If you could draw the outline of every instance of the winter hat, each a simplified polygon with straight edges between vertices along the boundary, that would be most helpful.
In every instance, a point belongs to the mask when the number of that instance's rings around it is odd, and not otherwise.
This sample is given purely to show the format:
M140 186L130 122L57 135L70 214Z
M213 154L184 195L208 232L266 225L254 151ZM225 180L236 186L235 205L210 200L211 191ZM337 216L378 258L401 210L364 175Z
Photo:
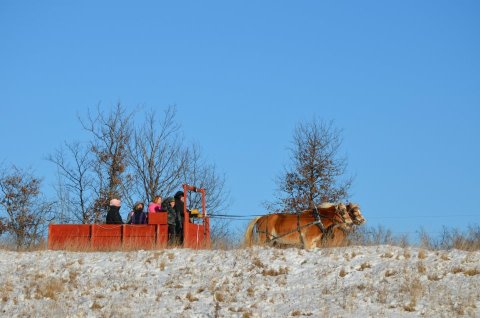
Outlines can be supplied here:
M175 194L174 198L177 199L184 196L184 192L180 191L179 191Z
M167 197L164 201L165 203L169 203L174 201L174 198L172 197Z
M139 201L140 202L136 202L134 205L133 209L136 210L137 210L138 207L139 209L139 205L142 205L142 211L144 207L144 203Z
M109 204L110 206L119 207L121 206L121 201L118 199L112 199Z

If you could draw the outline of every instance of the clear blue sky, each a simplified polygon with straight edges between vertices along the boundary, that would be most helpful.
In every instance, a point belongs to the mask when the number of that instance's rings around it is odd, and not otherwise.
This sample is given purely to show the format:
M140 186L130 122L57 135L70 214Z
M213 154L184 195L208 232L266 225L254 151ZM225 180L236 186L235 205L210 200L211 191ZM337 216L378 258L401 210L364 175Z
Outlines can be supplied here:
M64 141L85 138L75 115L100 103L106 108L120 102L131 109L141 105L161 110L175 103L187 137L198 142L209 159L226 175L233 201L230 214L257 214L263 211L262 202L271 198L275 188L274 180L288 160L287 150L295 124L313 117L334 121L344 132L344 149L349 159L349 173L356 175L352 200L359 203L370 225L382 224L396 232L413 232L423 225L430 232L439 231L444 224L463 228L472 223L480 223L480 141L480 3L475 1L86 1L1 1L0 6L0 161L34 168L37 174L45 177L46 189L55 183L55 168L43 159ZM439 215L435 219L418 216Z

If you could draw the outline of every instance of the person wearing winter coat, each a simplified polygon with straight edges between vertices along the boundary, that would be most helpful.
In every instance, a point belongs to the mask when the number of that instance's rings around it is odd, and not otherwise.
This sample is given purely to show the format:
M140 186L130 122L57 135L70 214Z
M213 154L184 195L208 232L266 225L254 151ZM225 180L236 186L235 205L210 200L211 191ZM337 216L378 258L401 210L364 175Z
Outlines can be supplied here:
M123 224L123 221L119 212L121 205L121 201L118 199L112 199L111 201L110 199L109 207L106 218L106 224Z
M168 241L169 245L177 244L178 240L178 236L176 224L176 218L175 203L174 198L170 197L169 197L165 199L163 208L168 212L167 222L168 226Z
M175 230L177 234L178 243L183 245L183 234L184 212L184 192L180 191L179 191L175 194L174 198L175 206L174 205L175 213Z
M144 206L143 202L138 202L134 204L133 210L129 214L126 224L146 224L147 222L147 218L146 214L143 210Z
M160 196L155 196L154 200L148 204L148 213L155 213L162 212L166 212L165 208L164 210L164 205L162 205L162 197Z

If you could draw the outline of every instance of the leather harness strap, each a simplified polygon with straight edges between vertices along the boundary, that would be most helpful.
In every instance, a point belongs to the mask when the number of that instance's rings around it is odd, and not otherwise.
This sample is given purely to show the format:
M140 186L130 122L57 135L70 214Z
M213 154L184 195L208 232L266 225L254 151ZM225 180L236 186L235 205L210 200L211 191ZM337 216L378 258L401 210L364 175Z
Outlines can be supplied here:
M334 228L338 227L339 223L333 223L326 229L321 220L321 216L316 206L313 213L316 221L308 223L304 225L300 225L300 214L297 213L297 228L291 231L278 236L269 233L268 228L266 228L266 231L259 231L257 226L257 233L262 233L266 235L266 242L273 242L283 237L295 232L299 232L300 242L304 248L305 244L301 232L301 230L305 228L313 225L317 225L323 234L321 240L325 243L328 238L333 237ZM323 216L326 218L334 220L334 219L329 217ZM268 225L268 214L267 216L267 227ZM344 230L343 227L339 229Z
M305 248L305 244L302 233L300 227L300 214L297 214L297 227L300 240L301 243L303 248Z

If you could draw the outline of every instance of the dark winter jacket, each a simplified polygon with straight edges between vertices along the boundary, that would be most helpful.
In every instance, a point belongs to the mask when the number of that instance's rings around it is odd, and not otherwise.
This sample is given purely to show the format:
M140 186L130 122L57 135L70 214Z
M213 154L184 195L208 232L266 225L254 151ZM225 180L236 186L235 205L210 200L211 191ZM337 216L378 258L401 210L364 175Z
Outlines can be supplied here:
M167 212L168 214L167 223L170 225L175 225L176 223L176 212L174 207L171 207L170 202L174 202L174 198L170 197L167 197L162 203L162 210Z
M110 206L107 215L106 220L106 224L123 224L123 221L119 212L120 208L121 207L114 206Z
M180 200L182 199L176 197L175 200L175 205L174 207L176 216L175 216L181 226L183 226L184 216L184 202Z
M166 207L167 213L168 211L167 223L170 225L175 225L176 223L176 213L175 208L169 205Z
M147 216L145 212L142 211L144 210L138 210L134 211L131 211L129 214L128 219L126 223L129 224L146 224L147 222Z

